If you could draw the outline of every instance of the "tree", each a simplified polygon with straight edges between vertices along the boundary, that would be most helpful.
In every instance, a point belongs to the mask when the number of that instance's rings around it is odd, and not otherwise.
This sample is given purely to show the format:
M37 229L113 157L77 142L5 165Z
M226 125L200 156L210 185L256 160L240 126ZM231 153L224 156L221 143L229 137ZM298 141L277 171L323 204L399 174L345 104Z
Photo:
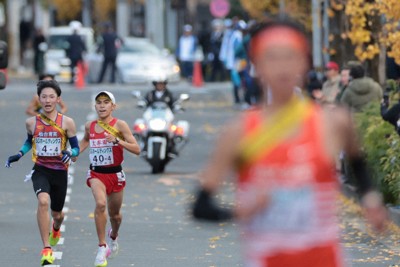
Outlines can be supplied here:
M267 15L277 15L280 11L280 4L281 0L239 0L245 10L254 18L259 19L263 19ZM311 27L311 5L309 0L284 0L285 8L285 13L291 15L295 19L302 23L309 31Z

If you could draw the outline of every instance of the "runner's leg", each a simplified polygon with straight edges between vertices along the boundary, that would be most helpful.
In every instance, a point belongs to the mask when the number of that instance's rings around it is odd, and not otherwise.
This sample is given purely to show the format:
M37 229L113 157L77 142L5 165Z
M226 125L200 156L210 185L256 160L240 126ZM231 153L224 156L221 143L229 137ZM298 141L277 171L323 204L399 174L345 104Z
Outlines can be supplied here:
M93 178L91 179L90 180L90 184L95 201L95 209L94 213L95 221L96 228L99 241L99 244L106 244L105 234L106 228L107 219L106 208L107 195L106 194L106 187L99 179Z
M49 230L50 221L49 212L48 214L49 207L50 197L48 193L44 192L38 194L37 198L38 198L37 219L38 224L41 238L43 243L44 247L50 247L49 240L49 236L50 228Z
M122 205L123 199L123 191L118 192L110 194L107 199L109 218L110 216L110 221L112 229L112 234L113 238L118 236L118 233L119 229L122 219L122 215L120 211Z

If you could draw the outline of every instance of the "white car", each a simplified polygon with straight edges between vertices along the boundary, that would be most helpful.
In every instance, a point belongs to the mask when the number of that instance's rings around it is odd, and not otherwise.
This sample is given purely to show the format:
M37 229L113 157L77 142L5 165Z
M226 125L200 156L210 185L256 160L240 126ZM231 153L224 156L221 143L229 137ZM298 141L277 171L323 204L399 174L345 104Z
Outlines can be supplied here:
M73 27L69 26L62 26L58 27L53 27L49 28L48 36L47 37L48 41L47 48L45 54L45 73L47 73L55 75L55 79L60 82L68 82L71 80L70 61L66 54L66 50L68 47L68 43L67 39L73 32ZM78 30L78 32L84 42L86 46L87 51L85 55L85 60L93 54L94 54L95 45L94 44L94 34L92 28L80 27Z
M161 50L153 44L147 39L143 38L138 38L131 37L123 39L123 44L119 51L117 59L117 66L119 77L123 83L134 83L149 82L163 74L167 78L169 82L178 82L180 79L180 68L173 55L169 54L166 50Z

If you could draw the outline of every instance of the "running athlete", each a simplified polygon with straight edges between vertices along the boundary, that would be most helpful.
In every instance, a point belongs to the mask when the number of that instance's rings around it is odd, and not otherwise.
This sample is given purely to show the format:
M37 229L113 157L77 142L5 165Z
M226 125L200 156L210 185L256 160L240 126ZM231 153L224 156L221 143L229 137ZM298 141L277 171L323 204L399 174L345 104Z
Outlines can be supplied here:
M113 117L112 114L116 107L115 98L113 94L107 91L102 91L95 96L95 108L99 118L95 121L87 122L85 126L85 134L80 144L81 153L89 147L90 168L87 175L87 185L91 188L95 202L95 222L99 243L98 250L94 264L97 267L102 267L107 266L107 258L116 256L119 249L117 239L122 220L122 216L120 211L123 199L123 190L125 186L125 176L121 165L124 159L123 154L124 149L139 156L140 148L132 134L128 125L126 122ZM110 219L111 227L107 232L108 242L106 240L107 211Z
M76 137L76 129L74 121L70 118L57 112L56 107L60 100L61 90L58 83L53 80L46 81L44 80L38 83L37 88L37 92L42 109L42 113L38 115L31 117L26 120L27 139L17 154L9 157L6 163L6 167L11 167L11 163L16 162L33 147L32 159L34 164L31 176L34 190L38 200L37 219L39 230L44 247L41 253L41 265L53 264L54 258L51 246L55 246L58 242L61 236L60 228L64 218L63 208L67 191L68 169L70 159L79 155L79 150L78 141ZM50 206L53 223L50 232L50 219L48 210ZM71 151L67 150L67 140L71 147Z
M258 75L269 87L274 100L268 105L264 99L263 105L258 110L246 112L242 118L226 126L207 167L203 173L201 186L192 210L195 218L218 221L236 218L240 221L243 242L245 266L258 267L339 267L343 265L339 243L335 204L339 189L335 175L335 158L339 150L344 148L349 158L355 174L360 183L361 201L370 222L378 229L382 229L387 215L380 195L372 188L364 160L359 147L349 112L336 107L325 110L308 100L296 96L293 89L305 75L309 67L310 49L305 35L297 25L286 21L270 21L257 25L253 32L250 47L250 54ZM237 187L237 202L233 211L223 209L216 204L213 197L224 178L232 169L238 174Z
M39 114L40 114L42 107L40 103L39 98L37 94L35 94L32 98L26 110L26 114L31 116L35 116ZM67 106L64 101L60 98L60 100L58 103L60 109L60 113L65 114L67 111L68 110ZM41 74L39 77L39 81L44 80L54 80L54 75L48 74Z

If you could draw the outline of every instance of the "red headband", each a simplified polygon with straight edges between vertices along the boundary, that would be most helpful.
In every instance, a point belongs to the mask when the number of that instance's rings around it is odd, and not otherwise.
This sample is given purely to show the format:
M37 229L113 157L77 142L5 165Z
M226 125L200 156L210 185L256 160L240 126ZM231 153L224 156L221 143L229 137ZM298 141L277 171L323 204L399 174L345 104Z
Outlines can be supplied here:
M253 60L262 55L265 51L267 49L273 46L281 47L282 46L290 46L299 51L307 54L310 52L308 42L305 36L301 33L297 31L286 26L274 26L273 28L267 29L263 31L257 35L251 40L250 47L250 55Z

